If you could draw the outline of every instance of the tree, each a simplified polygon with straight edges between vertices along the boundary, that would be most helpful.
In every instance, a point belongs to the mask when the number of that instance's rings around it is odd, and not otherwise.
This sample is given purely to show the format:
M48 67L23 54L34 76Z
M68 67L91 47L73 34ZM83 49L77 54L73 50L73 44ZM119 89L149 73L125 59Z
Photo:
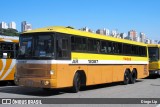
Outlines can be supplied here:
M65 27L67 28L74 29L74 27L70 26Z
M11 29L11 28L6 29L0 28L0 33L1 35L14 36L19 36L19 32L15 29Z

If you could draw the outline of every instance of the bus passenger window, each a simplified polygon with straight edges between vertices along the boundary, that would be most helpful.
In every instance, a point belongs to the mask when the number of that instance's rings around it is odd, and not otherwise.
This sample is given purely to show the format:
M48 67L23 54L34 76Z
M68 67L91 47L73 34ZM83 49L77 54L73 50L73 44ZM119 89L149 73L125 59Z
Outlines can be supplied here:
M100 43L101 42L97 41L97 52L100 53Z
M73 35L71 38L71 50L75 50L76 49L75 46L76 45L75 38Z
M107 42L105 41L101 41L101 51L100 49L101 53L107 53Z
M14 47L14 43L8 42L4 42L0 44L0 58L8 59L16 57L14 55L15 48Z
M70 53L71 50L71 46L70 48L71 43L70 45L71 42L70 37L65 36L67 35L64 35L57 37L56 42L56 53L57 59L70 59L71 57L71 51Z
M108 49L107 47L108 53L112 53L112 42L108 42Z

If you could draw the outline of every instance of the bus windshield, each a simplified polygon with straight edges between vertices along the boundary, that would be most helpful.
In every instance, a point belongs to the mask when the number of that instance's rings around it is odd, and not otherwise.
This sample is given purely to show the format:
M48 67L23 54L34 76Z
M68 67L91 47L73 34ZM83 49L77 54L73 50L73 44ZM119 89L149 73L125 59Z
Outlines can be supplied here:
M36 35L32 36L28 35L27 36L23 35L25 36L22 35L20 38L20 47L18 57L18 59L31 59L35 58L36 59L40 59L53 58L54 56L54 43L53 36L49 35Z
M150 46L149 51L149 57L150 61L158 61L159 59L159 55L158 48L151 48Z

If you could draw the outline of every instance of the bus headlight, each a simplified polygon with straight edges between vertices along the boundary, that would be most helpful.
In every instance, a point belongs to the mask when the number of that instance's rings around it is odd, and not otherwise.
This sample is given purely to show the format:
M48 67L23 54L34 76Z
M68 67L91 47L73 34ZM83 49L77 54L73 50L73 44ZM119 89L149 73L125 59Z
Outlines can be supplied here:
M54 75L54 70L51 70L50 73L50 75Z
M46 80L42 80L41 83L41 84L46 86L50 84L50 81Z
M49 83L49 81L44 81L44 85L48 85Z

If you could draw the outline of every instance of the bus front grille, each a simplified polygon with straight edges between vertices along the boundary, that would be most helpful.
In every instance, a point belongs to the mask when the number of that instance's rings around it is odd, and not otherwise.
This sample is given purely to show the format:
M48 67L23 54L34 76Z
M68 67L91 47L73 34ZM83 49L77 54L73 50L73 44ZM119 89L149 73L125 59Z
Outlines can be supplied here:
M17 64L17 75L20 75L22 77L23 76L27 77L25 76L30 77L44 77L48 76L46 77L50 76L50 72L51 68L49 64Z

